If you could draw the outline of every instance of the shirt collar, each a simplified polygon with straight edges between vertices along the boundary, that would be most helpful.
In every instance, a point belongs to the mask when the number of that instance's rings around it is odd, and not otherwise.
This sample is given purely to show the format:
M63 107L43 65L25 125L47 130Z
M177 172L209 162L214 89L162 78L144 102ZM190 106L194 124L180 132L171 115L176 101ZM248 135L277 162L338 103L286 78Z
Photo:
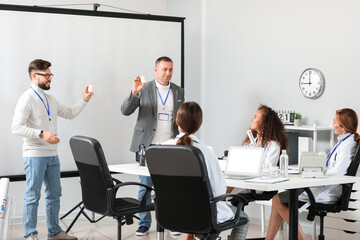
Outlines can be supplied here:
M189 136L194 142L199 143L200 141L195 135L191 134ZM174 138L177 139L178 139L185 135L185 133L181 132Z
M31 89L32 87L36 92L40 93L39 92L43 94L44 94L44 90L41 88L32 83L31 85Z
M164 86L159 83L158 82L155 78L155 83L157 88L161 90L169 90L170 88L170 83L166 86Z
M338 136L337 139L339 141L343 140L343 139L352 134L352 133L349 132L341 136Z

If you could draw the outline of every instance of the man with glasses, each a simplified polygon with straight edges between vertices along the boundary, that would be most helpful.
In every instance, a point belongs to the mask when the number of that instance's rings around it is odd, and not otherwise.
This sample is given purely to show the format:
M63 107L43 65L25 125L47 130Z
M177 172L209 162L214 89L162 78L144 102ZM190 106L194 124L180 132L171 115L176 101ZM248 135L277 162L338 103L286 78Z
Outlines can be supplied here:
M69 119L76 117L85 107L93 95L93 93L88 91L88 85L85 89L81 100L71 107L67 107L57 101L54 97L44 91L49 90L53 75L50 69L51 63L40 59L35 59L29 65L28 70L31 81L31 86L22 94L17 103L12 125L12 133L23 137L23 157L26 175L26 180L27 190L24 197L23 220L23 224L25 232L24 237L27 239L38 240L38 233L36 229L37 221L37 212L40 196L42 184L44 181L46 198L46 209L48 233L48 240L56 239L77 240L77 238L69 235L60 228L59 223L60 199L61 194L60 175L60 164L57 152L57 145L60 141L57 135L57 116Z

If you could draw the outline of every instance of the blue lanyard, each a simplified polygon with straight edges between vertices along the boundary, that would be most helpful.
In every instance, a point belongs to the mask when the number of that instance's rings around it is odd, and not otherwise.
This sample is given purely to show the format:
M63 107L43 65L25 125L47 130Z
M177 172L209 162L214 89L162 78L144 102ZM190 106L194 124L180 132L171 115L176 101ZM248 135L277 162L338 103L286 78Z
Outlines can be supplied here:
M168 98L170 91L170 87L169 89L166 96L165 101L163 101L163 100L160 93L158 88L156 86L158 93L158 94L160 98L162 105L164 106Z
M41 96L40 96L36 90L31 87L31 88L36 94L40 99L44 105L45 108L49 117L49 121L51 121L50 113L50 109L49 105L48 100L45 94L44 95L46 99L47 103L47 106L45 103Z
M331 158L331 157L339 145L348 138L352 135L354 134L351 134L349 135L338 143L333 150L330 155L326 163L326 166L328 166L329 162Z

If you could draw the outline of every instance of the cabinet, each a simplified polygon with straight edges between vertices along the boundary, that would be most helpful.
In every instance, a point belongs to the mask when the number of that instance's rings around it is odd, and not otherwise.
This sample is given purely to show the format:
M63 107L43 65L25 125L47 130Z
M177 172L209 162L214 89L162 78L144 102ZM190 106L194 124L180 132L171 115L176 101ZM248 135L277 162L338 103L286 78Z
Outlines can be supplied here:
M334 139L334 134L333 127L329 126L318 126L315 124L311 125L293 126L285 125L285 129L286 131L290 131L303 132L303 131L312 132L313 134L313 151L316 152L317 150L317 140L318 132L321 131L329 131L330 133L330 140L329 138L330 145L330 149L333 145Z
M333 239L351 240L356 239L360 239L360 183L355 183L353 186L353 191L350 197L349 208L347 211L342 211L339 213L333 214L335 213L330 213L325 217L324 222L324 233L326 238Z

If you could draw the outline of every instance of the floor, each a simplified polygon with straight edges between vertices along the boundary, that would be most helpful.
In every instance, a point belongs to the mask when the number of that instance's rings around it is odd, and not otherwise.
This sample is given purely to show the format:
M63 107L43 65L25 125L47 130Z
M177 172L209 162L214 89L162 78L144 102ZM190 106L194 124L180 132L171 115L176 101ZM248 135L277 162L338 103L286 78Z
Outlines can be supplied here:
M76 236L80 240L106 240L117 239L117 225L115 220L109 217L107 217L96 223L90 223L87 219L83 218L79 218L69 233ZM126 225L122 227L122 239L125 240L135 239L142 240L156 240L157 235L156 232L155 225L153 224L148 235L140 237L135 236L134 232L136 231L137 227L137 221L133 225ZM14 224L12 227L12 231L9 240L24 240L23 233L23 229L22 224ZM249 231L247 237L252 238L264 236L261 232L261 227L257 225L250 225ZM46 224L43 220L38 222L39 239L43 240L47 239L47 231ZM167 230L165 233L165 240L184 240L184 234L177 236L172 236ZM279 231L276 240L284 240L288 239L287 231ZM64 219L59 222L61 226L65 231L70 224L71 224L71 220ZM229 233L229 231L225 231L220 235L222 239L226 239L226 237ZM311 239L309 235L309 239Z

